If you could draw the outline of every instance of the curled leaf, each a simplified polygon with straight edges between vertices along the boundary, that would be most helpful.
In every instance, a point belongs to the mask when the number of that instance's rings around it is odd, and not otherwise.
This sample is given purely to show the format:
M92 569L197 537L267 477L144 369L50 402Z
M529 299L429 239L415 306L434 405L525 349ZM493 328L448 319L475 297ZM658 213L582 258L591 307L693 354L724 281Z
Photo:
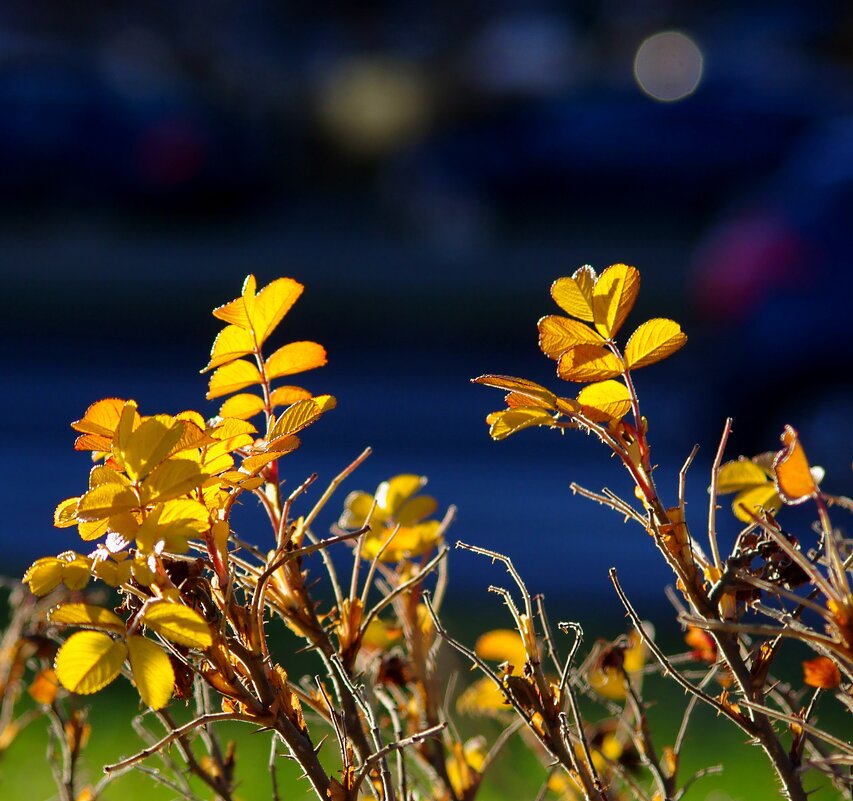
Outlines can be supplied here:
M786 425L781 438L784 448L777 453L773 463L776 485L779 495L785 503L793 505L801 503L817 494L818 487L803 448L799 441L797 432L791 425Z

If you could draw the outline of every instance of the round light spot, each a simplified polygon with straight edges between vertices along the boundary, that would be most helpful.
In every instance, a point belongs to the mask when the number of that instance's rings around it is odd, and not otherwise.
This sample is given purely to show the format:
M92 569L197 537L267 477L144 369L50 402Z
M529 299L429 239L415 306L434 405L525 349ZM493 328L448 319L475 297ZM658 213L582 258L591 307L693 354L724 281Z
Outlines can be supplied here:
M684 34L673 31L666 31L654 35L643 41L637 51L634 64L634 71L637 82L643 91L654 99L665 102L681 100L693 93L698 86L702 76L703 66L703 55L694 41Z

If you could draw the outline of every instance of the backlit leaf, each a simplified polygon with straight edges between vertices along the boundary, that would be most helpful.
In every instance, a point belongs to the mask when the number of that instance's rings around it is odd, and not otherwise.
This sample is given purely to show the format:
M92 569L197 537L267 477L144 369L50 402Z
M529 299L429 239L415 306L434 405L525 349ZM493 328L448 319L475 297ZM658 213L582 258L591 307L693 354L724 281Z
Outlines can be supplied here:
M127 643L128 653L134 681L144 703L156 710L165 706L171 697L174 688L175 674L169 658L157 644L142 636L130 636Z
M273 424L266 440L271 444L276 440L296 433L316 421L321 415L321 408L312 400L305 400L297 402L284 411Z
M782 502L773 483L769 481L764 484L744 490L736 495L732 505L735 516L744 523L751 523L755 521L749 512L756 514L762 509L772 512L778 511L781 506Z
M47 616L49 621L56 624L62 624L80 626L114 631L122 634L126 628L123 620L111 610L91 604L81 603L64 603L51 609Z
M248 330L251 326L249 318L249 311L254 305L256 286L255 276L250 274L245 278L240 297L215 309L212 313L214 317Z
M515 377L496 375L483 375L472 380L472 382L509 391L547 404L547 408L554 409L556 402L556 395L546 388L532 381Z
M271 394L270 399L272 406L276 407L283 406L289 406L300 400L310 399L312 395L308 390L295 386L283 386L274 390Z
M98 434L82 434L75 439L74 449L80 451L92 451L105 453L110 451L112 447L112 438Z
M539 337L539 345L544 354L555 361L564 352L570 348L580 344L601 344L604 340L596 330L581 322L558 315L550 315L541 318L538 323Z
M101 465L93 467L89 474L88 482L89 490L105 484L118 484L125 487L129 487L132 483L123 474L109 467Z
M129 478L134 482L143 479L159 464L164 461L180 439L185 424L167 415L156 415L143 420L137 428L127 437L117 436L113 448L113 454L123 466Z
M143 620L144 624L165 638L176 643L190 647L205 648L211 646L212 640L208 625L199 613L188 607L166 601L156 601L146 608Z
M119 674L127 653L126 645L121 641L113 639L103 632L84 631L73 634L58 651L55 663L55 669L60 683L69 691L84 695L95 693L113 681Z
M79 501L79 497L74 497L62 501L56 508L54 512L54 526L58 528L65 528L76 524L76 509Z
M819 656L814 659L805 661L802 664L804 679L804 683L810 686L825 689L833 689L839 685L841 681L841 676L838 666L829 658L825 656Z
M631 408L630 394L626 386L620 382L612 380L608 380L588 385L583 388L579 394L577 400L581 404L583 413L592 420L598 422L604 422L614 419L621 419Z
M628 340L625 350L625 356L626 366L630 369L637 369L652 364L670 356L682 347L688 339L677 323L667 318L655 318L644 323L637 328Z
M23 582L28 584L31 592L37 596L42 596L47 594L57 587L62 581L63 566L60 560L54 557L45 557L37 560L28 568L23 577Z
M118 424L121 413L126 401L121 399L113 398L107 398L96 402L89 406L81 419L72 423L71 427L78 432L94 434L112 438Z
M286 344L274 352L267 360L265 364L265 371L268 379L272 379L303 372L324 366L327 362L327 356L325 348L315 342L303 341Z
M595 270L590 265L583 265L570 277L559 278L552 284L551 295L555 302L565 311L572 316L585 321L593 321L593 289L597 278Z
M500 662L508 661L514 666L520 668L527 662L528 656L522 639L518 631L511 629L497 629L485 633L479 637L475 645L475 653L483 659Z
M797 432L790 425L786 425L781 438L784 447L777 454L773 464L776 484L779 494L785 503L795 505L801 503L817 494L818 488L802 446L799 441Z
M304 289L303 285L290 278L278 278L263 288L257 295L251 321L255 334L255 338L259 346L266 340L300 296Z
M235 418L243 420L247 420L263 411L264 407L264 402L262 398L254 394L248 393L241 393L228 398L221 406L219 412L220 417Z
M168 500L184 494L203 483L208 476L203 473L198 463L188 459L181 459L173 458L163 463L152 472L143 484L141 494L146 503L151 503Z
M126 512L139 506L139 502L133 491L119 483L105 483L95 487L84 494L80 499L77 506L77 518L82 521L91 521L103 519L119 513Z
M535 408L525 409L521 408L494 412L486 417L486 421L490 427L489 434L495 440L501 440L523 429L535 426L551 426L554 422L553 417L546 410Z
M623 264L610 265L598 278L593 289L593 317L596 329L605 337L610 338L614 337L633 307L639 290L640 282L639 272L633 267Z
M262 383L260 372L255 364L244 359L238 359L216 369L209 381L209 386L206 399L210 400L224 395L233 393L248 386Z
M410 498L426 485L426 479L420 475L412 474L400 474L380 483L374 496L379 509L391 516L395 515Z
M736 460L725 463L720 468L717 480L717 491L721 494L725 494L755 487L768 483L771 479L761 467L750 460L742 457Z
M210 361L201 372L204 373L254 352L255 346L251 331L236 325L227 325L217 336L212 347Z
M605 347L594 345L579 345L565 352L559 359L557 373L563 380L582 383L605 380L614 378L622 373L622 365L619 359Z

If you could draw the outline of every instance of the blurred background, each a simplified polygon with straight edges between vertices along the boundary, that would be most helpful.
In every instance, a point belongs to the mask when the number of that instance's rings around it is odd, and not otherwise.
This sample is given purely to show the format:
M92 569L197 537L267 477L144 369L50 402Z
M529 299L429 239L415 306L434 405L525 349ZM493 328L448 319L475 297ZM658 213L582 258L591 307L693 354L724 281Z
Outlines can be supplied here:
M568 483L625 490L622 472L593 441L534 429L497 445L488 439L484 416L502 405L501 393L468 383L484 372L522 375L556 386L553 364L537 351L536 320L557 310L548 296L550 282L582 265L627 262L640 268L644 287L624 334L651 315L680 320L691 341L675 358L638 376L662 486L674 502L675 474L695 442L702 446L687 485L696 521L704 519L709 467L726 415L736 419L729 456L775 449L783 422L798 426L811 460L827 468L829 490L850 493L853 430L850 346L853 228L853 8L842 0L755 2L382 2L303 4L281 0L63 4L36 0L5 0L0 9L0 220L3 373L0 446L6 470L2 538L5 570L13 574L39 555L75 545L50 523L55 502L80 492L88 467L67 424L101 396L134 397L144 413L198 408L212 415L200 369L218 326L209 310L236 295L248 271L262 283L289 274L308 286L279 339L317 339L330 351L329 365L301 383L339 398L339 408L306 436L304 448L282 465L291 485L317 470L322 485L369 444L376 453L343 489L369 489L396 472L423 472L441 503L460 505L453 538L510 551L530 583L582 617L589 597L619 617L605 570L621 566L627 589L648 607L659 602L666 574L646 537L609 512L569 493ZM455 553L456 600L499 575L474 556Z

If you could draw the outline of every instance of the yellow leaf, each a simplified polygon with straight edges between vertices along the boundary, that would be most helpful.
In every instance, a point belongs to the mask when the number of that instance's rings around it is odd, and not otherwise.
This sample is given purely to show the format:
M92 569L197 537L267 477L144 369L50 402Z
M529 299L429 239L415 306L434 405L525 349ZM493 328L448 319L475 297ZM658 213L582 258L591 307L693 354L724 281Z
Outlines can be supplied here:
M51 609L47 616L49 621L53 623L96 628L123 633L126 627L123 620L113 612L105 608L85 603L64 603Z
M529 397L534 400L547 404L547 408L554 409L556 402L556 395L546 388L534 382L524 379L514 377L497 375L483 375L471 380L472 382L504 390Z
M254 304L256 285L255 276L250 274L245 278L240 297L215 309L212 313L214 317L248 330L251 326L248 311Z
M588 385L583 388L579 394L577 400L581 404L584 414L594 421L601 422L621 419L631 408L630 394L626 386L620 382L612 380L608 380Z
M300 400L304 400L311 399L312 395L308 390L295 386L283 386L276 389L271 393L270 399L272 407L289 406Z
M457 709L464 714L487 714L492 715L510 710L509 704L503 691L488 676L479 679L461 693L457 701Z
M605 337L612 338L616 334L633 307L639 290L640 282L639 272L633 267L623 264L610 265L598 278L593 289L593 317L596 329Z
M227 325L217 336L212 347L210 361L201 372L201 374L254 352L255 344L251 332L237 325Z
M475 653L483 659L501 662L508 662L514 666L520 668L527 662L528 656L522 639L518 631L511 629L497 629L485 633L479 637L475 645Z
M129 511L139 506L139 502L133 491L119 483L105 483L92 488L80 498L77 508L77 518L82 521L92 521L104 519L116 514Z
M555 360L559 358L561 354L570 348L580 344L602 344L603 338L593 328L579 321L557 315L550 315L541 318L538 323L540 349L548 357Z
M335 397L329 394L323 394L321 395L313 396L312 400L319 408L322 413L335 409L337 405L337 402Z
M89 474L88 485L90 490L105 484L118 484L125 487L130 487L130 481L121 473L108 467L100 465L93 468Z
M208 625L199 613L188 607L166 601L156 601L146 608L143 620L144 624L165 638L176 643L190 647L205 648L211 646L212 640Z
M364 539L362 550L362 557L369 560L374 558L382 551L381 561L387 563L400 561L405 558L416 558L430 552L437 544L440 538L440 525L439 521L432 520L413 526L401 526L395 535L394 528L381 527L376 531L369 532ZM382 550L384 545L393 535L393 539L390 544Z
M253 312L250 316L257 343L260 347L301 295L304 288L302 284L290 278L279 278L267 285L257 294Z
M563 353L558 362L558 376L564 380L582 383L611 379L621 374L623 370L620 360L610 351L605 347L594 345L579 345Z
M60 557L63 561L62 570L62 581L70 590L80 590L86 587L89 581L91 566L91 559L72 552L68 552Z
M92 573L99 579L103 581L110 586L117 587L129 581L131 576L132 564L132 560L129 559L119 562L107 559L101 559L94 562L92 569Z
M108 398L96 402L89 406L81 419L72 423L70 427L79 432L105 436L111 439L117 427L121 413L126 401L115 398Z
M739 459L725 463L720 468L717 481L717 491L721 494L726 494L763 485L769 482L770 478L760 466L747 459L740 457Z
M757 513L761 508L775 513L781 506L781 500L773 483L769 481L765 483L743 491L736 495L732 506L735 516L744 523L754 523L753 517L748 512Z
M486 417L486 421L490 428L490 436L496 441L501 440L523 429L534 426L549 426L554 423L554 419L546 410L535 408L520 408L494 412Z
M404 503L396 512L394 516L396 521L404 526L414 526L433 514L437 509L438 504L435 498L425 495L418 495Z
M135 684L143 702L156 711L165 706L171 697L174 688L175 674L169 658L159 646L147 638L139 636L130 636L127 645L130 664Z
M799 441L797 432L791 425L786 425L781 438L784 448L777 453L773 463L776 485L779 495L785 503L795 505L801 503L817 494L818 488L803 448Z
M308 341L289 343L276 350L265 362L265 371L268 379L272 379L303 372L324 366L327 362L327 355L325 349L317 343Z
M241 463L240 468L243 473L254 474L261 470L264 466L281 457L290 451L277 450L285 441L283 440L276 444L276 450L258 454L245 458ZM295 446L298 442L298 438L294 437L295 443L289 443ZM241 478L245 478L244 474Z
M95 693L113 681L119 674L127 653L126 645L119 640L114 640L108 635L101 632L86 631L73 634L58 651L55 663L55 669L60 683L71 692L85 695Z
M208 476L202 472L199 464L191 460L173 458L163 463L153 471L145 481L141 490L141 496L146 503L153 503L167 500L180 496L201 485Z
M372 495L362 491L353 491L346 498L344 502L344 510L339 520L339 526L346 529L358 529L365 525L368 516L374 504L374 499Z
M62 501L56 508L54 512L54 526L58 528L64 528L72 526L76 524L76 509L79 501L79 497L74 497Z
M216 369L209 381L209 386L206 399L211 400L218 397L236 392L248 386L262 383L260 372L255 364L244 359L238 359Z
M134 482L146 477L155 467L166 459L181 437L185 423L167 415L156 415L143 420L137 428L127 437L117 435L113 449L113 454L124 468L127 475Z
M154 508L136 534L137 545L140 550L147 553L152 551L162 542L165 550L175 553L184 553L188 548L187 540L198 537L210 528L209 510L201 502L191 499L179 498L160 504Z
M112 438L106 436L95 434L83 434L75 439L74 449L78 451L92 451L106 453L110 451L112 447Z
M219 412L219 416L225 418L234 418L246 420L260 413L264 408L264 400L255 394L247 393L241 393L228 398L221 406Z
M62 581L63 566L61 561L55 557L44 557L37 560L28 568L23 577L22 581L28 584L31 592L37 596L42 596L47 594L57 587Z
M390 516L394 516L412 496L425 486L427 478L414 474L400 474L382 482L377 487L375 498L378 508Z
M637 369L652 364L670 356L682 347L688 341L677 322L665 318L655 318L644 323L637 328L628 340L625 351L625 358L626 366L630 369Z
M271 447L276 440L292 435L305 428L317 420L322 414L320 407L312 400L298 401L283 412L273 424L267 437L268 442Z
M574 272L573 276L560 278L553 283L551 289L551 295L555 302L565 311L573 317L586 321L593 321L593 291L597 278L595 270L590 265L584 265Z

